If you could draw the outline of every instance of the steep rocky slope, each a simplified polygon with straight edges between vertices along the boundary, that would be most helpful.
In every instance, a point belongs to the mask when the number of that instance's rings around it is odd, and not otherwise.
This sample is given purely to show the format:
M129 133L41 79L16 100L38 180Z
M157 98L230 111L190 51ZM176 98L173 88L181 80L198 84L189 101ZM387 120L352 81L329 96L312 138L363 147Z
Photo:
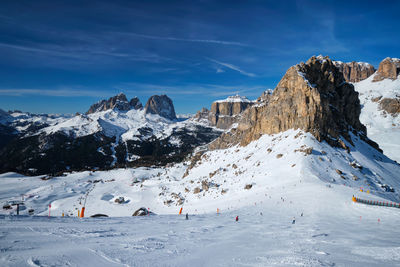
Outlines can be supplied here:
M343 73L344 79L348 82L358 82L363 80L369 77L373 74L375 73L375 68L371 64L363 62L356 62L354 61L345 63L340 61L333 61L334 65Z
M359 120L359 115L361 111L358 95L353 86L345 81L343 75L329 58L320 56L311 58L305 63L301 63L289 69L276 87L267 104L256 105L244 113L237 129L224 134L210 145L211 149L228 147L238 143L245 145L265 134L272 134L281 132L291 129L301 129L314 135L318 141L325 141L332 145L346 148L343 138L350 142L349 132L355 133L379 150L378 145L366 137L366 128Z
M160 116L171 120L175 120L176 118L175 110L172 101L168 96L164 95L158 96L159 95L154 95L149 98L146 104L145 109L145 113L148 114L155 114L160 115Z

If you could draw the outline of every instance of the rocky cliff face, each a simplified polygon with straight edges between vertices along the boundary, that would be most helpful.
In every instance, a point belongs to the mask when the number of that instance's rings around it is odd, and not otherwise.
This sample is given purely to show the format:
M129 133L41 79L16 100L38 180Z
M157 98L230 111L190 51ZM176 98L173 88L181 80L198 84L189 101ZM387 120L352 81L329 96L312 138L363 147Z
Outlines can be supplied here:
M324 140L332 145L346 147L340 137L344 138L351 143L350 130L378 148L376 144L366 138L366 128L359 120L361 109L358 95L353 86L345 81L343 75L329 58L320 56L311 58L305 63L301 63L289 69L279 83L272 94L268 103L264 105L256 105L245 111L237 129L224 134L210 145L210 149L223 148L238 143L245 145L265 134L273 134L292 129L300 129L313 134L319 142Z
M334 65L343 73L344 79L348 82L358 82L368 78L370 76L375 73L375 69L371 64L362 62L354 62L356 61L346 63L339 61L333 61Z
M157 114L163 117L171 120L175 120L176 116L172 100L167 96L165 95L155 95L150 97L146 104L145 109L145 113L148 114Z
M216 101L212 103L211 110L209 114L209 119L210 123L218 128L223 129L229 129L234 123L238 122L239 116L242 112L255 103L244 97L236 95L237 96L231 96L224 100Z
M259 98L257 98L256 102L260 103L263 102L269 102L270 99L273 93L273 90L271 89L267 89L267 90L263 92Z
M111 109L117 109L121 111L127 111L133 109L138 109L142 108L142 104L141 103L137 97L133 98L128 102L127 98L126 98L125 94L121 93L117 95L108 99L109 100L102 100L97 103L93 104L86 113L87 114L103 111Z
M374 82L380 81L384 79L390 79L394 80L397 79L397 78L400 73L400 59L396 58L388 58L390 57L386 58L381 62L374 78L373 81Z

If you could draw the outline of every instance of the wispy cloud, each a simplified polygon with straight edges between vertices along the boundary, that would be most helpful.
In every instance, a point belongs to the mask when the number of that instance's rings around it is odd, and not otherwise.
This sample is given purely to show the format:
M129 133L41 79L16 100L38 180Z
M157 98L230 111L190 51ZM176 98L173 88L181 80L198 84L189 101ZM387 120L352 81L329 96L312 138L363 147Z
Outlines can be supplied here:
M25 88L20 88L16 89L12 88L13 89L0 89L0 95L7 96L42 96L65 97L105 97L110 95L110 92L97 90L93 90L85 89L85 90L65 88L59 89L47 89Z
M210 60L210 61L222 66L226 67L232 70L234 70L244 75L251 77L256 77L256 75L252 73L247 72L232 64L222 62L209 58L206 59Z
M159 40L178 41L185 42L206 43L212 44L227 45L236 46L249 47L250 45L239 42L231 41L218 40L208 39L193 39L181 38L165 36L161 36L149 35L141 34L130 32L118 32L121 34L127 35L129 36L141 38L146 39Z
M118 90L134 95L141 94L141 95L162 94L166 94L172 96L207 95L215 97L221 97L233 95L237 94L249 97L258 97L265 90L265 86L261 85L252 85L254 86L240 85L230 86L214 84L190 84L171 86L160 85L156 84L140 83L125 83L114 87Z
M15 50L25 54L30 57L35 55L40 59L45 56L46 60L41 60L41 64L55 65L60 66L79 65L83 63L88 64L97 64L101 62L104 63L111 61L122 60L135 61L154 62L169 61L170 59L151 52L138 50L133 53L125 51L120 52L119 50L110 49L104 45L94 43L85 45L71 44L68 46L64 46L52 44L37 43L31 44L16 44L0 42L0 48Z

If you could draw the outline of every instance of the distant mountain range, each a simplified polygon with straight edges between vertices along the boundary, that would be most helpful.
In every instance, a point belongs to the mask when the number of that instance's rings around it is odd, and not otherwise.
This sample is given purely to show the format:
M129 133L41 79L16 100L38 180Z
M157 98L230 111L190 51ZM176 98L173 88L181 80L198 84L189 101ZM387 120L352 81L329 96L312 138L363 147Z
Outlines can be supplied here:
M144 108L136 97L129 101L122 93L107 100L103 100L91 106L86 114L77 114L73 116L39 115L20 112L0 112L2 146L0 150L0 172L13 171L29 174L55 173L69 170L106 169L115 167L164 165L171 162L181 161L197 147L208 143L220 135L221 131L212 127L194 121L177 119L171 99L165 95L157 96L151 96Z
M123 93L92 105L85 114L65 115L32 114L18 111L0 111L0 172L15 171L31 175L48 173L53 174L69 170L104 169L119 167L158 166L181 161L192 153L197 148L210 143L209 148L222 148L240 143L247 144L263 134L279 133L286 130L299 128L312 133L319 140L338 146L346 147L341 139L350 140L348 132L356 133L364 140L379 150L375 140L386 154L396 160L400 161L400 124L398 115L400 111L400 59L384 58L377 71L371 64L360 62L345 63L338 61L332 61L327 57L318 56L291 68L278 85L276 89L263 92L259 98L253 101L238 95L213 102L210 110L204 108L194 116L178 119L171 99L165 95L150 97L144 106L137 97L128 100ZM286 89L289 85L294 87L290 95ZM309 93L303 94L304 87L309 89ZM312 91L320 90L317 97Z

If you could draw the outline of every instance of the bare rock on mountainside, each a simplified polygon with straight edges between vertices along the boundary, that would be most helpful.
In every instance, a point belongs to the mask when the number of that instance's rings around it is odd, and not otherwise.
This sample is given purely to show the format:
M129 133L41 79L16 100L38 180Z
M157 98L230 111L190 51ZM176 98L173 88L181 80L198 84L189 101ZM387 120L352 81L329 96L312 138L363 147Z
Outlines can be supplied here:
M380 108L393 116L397 116L400 112L400 99L399 97L397 98L386 98L382 99L379 103L379 106Z
M148 100L145 107L145 113L148 114L157 114L163 117L171 120L175 120L177 118L175 112L172 100L166 95L152 95Z
M269 102L270 99L272 95L273 91L272 89L267 89L266 92L265 90L257 100L258 103L265 102Z
M231 96L226 99L216 101L212 103L211 110L209 113L209 120L212 125L218 128L223 129L229 129L233 124L237 122L241 113L253 104L253 102L242 96L237 95L235 96Z
M360 122L359 117L361 110L358 94L352 85L346 82L343 75L328 57L313 56L306 62L293 66L288 70L275 89L267 105L256 105L245 111L237 129L224 134L209 145L210 149L225 148L235 144L247 145L252 141L257 139L264 134L273 134L292 129L301 129L314 135L318 141L326 141L333 146L346 146L339 138L344 138L351 143L350 130L379 150L379 146L366 137L366 127Z
M343 73L344 79L348 82L358 82L368 78L369 77L373 74L375 73L375 68L371 64L362 62L354 62L356 61L346 63L339 61L333 61L334 65Z
M236 95L235 96L231 96L226 99L213 102L211 106L211 110L204 108L196 113L193 119L197 121L206 121L209 125L214 126L220 129L229 129L232 125L240 120L240 116L246 109L254 104L254 102L242 96Z
M381 62L374 78L373 81L374 82L380 81L386 79L390 79L395 80L400 73L400 59L387 57Z
M121 93L117 95L112 97L107 100L102 100L92 105L86 113L87 114L95 113L96 112L105 111L111 109L117 109L121 111L127 111L133 109L138 109L142 108L142 104L141 103L137 97L133 98L128 102L127 98L126 98L125 94Z

